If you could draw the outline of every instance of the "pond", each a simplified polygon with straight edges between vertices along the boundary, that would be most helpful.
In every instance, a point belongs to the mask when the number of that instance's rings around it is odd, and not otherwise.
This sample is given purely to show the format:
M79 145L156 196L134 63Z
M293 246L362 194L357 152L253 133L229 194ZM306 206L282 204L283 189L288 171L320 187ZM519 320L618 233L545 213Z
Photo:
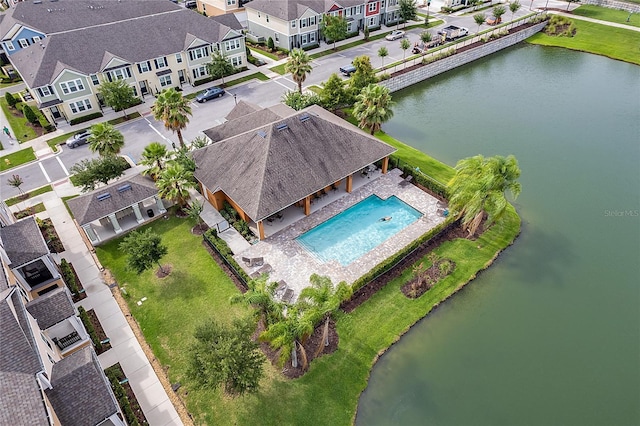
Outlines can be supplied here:
M391 135L453 166L461 158L476 155L515 154L522 170L522 195L514 202L523 220L521 237L491 266L466 288L419 323L378 361L359 403L356 425L606 425L640 424L640 72L640 67L593 55L552 48L520 45L395 94L395 117L382 128Z

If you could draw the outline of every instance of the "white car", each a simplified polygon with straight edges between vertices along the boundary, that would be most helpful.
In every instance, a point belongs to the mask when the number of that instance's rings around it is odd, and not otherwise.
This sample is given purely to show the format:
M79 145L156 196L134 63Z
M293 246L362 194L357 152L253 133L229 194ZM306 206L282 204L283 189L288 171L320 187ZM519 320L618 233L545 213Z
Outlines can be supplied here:
M391 41L405 37L405 32L401 30L394 30L386 36L385 35L385 39Z

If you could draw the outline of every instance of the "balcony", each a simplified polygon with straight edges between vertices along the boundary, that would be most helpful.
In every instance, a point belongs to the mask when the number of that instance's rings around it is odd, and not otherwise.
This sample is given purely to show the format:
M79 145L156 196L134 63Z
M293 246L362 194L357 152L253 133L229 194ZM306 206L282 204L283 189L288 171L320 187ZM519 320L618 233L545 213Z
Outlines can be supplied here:
M81 347L85 346L90 341L89 337L78 317L72 316L46 330L46 334L55 344L63 357Z

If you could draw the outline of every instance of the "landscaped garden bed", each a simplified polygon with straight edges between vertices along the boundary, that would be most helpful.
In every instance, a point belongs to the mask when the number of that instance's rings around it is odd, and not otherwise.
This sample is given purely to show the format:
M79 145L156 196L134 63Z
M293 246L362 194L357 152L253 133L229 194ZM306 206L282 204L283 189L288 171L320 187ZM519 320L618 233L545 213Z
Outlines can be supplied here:
M60 266L61 273L64 281L72 295L73 302L75 303L87 297L86 293L78 276L73 265L63 258L61 261Z
M51 185L47 185L40 188L36 189L30 191L15 197L10 198L5 201L7 206L11 206L30 198L48 192L52 191L53 189Z
M51 219L45 219L41 220L36 218L37 223L48 247L52 253L60 253L66 250L65 249L56 231Z
M135 395L119 363L118 363L104 370L110 382L113 391L124 415L126 421L129 426L144 425L148 423Z
M92 341L95 351L99 355L112 347L107 336L94 310L92 309L88 311L81 306L78 309L80 316L80 318Z
M38 213L42 212L46 210L43 203L42 202L32 206L26 208L26 209L19 211L16 213L14 215L16 219L21 219Z

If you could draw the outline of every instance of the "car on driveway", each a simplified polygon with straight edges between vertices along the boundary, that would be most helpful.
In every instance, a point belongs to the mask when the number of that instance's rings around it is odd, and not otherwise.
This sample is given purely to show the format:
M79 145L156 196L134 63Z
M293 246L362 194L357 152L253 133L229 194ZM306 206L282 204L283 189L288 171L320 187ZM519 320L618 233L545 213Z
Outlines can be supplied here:
M74 148L80 145L86 144L88 143L88 139L91 135L90 130L87 129L77 133L70 137L66 142L66 146L70 148Z
M197 102L202 103L212 99L220 97L224 95L225 91L219 87L215 86L205 90L197 95L195 99Z
M340 69L339 69L342 74L348 77L353 73L357 70L356 69L355 66L351 65L347 65L347 66L340 67Z
M385 36L385 39L391 41L406 37L405 36L405 32L401 30L395 30Z
M190 9L194 9L197 8L197 2L194 0L189 0L185 1L185 7Z

